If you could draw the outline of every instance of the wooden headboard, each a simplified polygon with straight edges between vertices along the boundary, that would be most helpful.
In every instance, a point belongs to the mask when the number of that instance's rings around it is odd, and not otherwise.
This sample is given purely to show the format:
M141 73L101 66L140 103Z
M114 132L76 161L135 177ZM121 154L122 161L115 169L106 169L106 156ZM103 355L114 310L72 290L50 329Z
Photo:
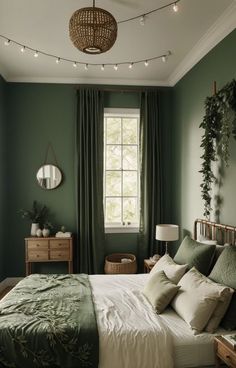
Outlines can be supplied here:
M220 224L202 219L196 219L194 223L194 239L196 240L200 237L198 236L203 236L207 238L212 240L216 240L218 244L222 245L226 243L230 244L231 245L236 245L236 228L235 226Z

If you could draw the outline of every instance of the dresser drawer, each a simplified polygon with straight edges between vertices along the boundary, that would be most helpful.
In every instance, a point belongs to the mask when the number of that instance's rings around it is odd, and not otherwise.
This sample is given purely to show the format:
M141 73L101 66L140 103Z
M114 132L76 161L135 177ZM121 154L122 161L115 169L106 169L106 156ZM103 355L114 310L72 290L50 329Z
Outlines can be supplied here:
M48 251L47 249L45 250L28 250L28 259L26 260L31 261L47 261L48 259Z
M40 240L29 240L27 243L28 251L33 250L47 250L48 248L48 240L42 239L38 239Z
M221 343L218 343L217 351L217 355L230 367L236 367L236 352L229 348L225 345Z
M67 239L63 240L65 239L59 239L57 240L50 240L50 249L52 250L69 249L70 241Z
M60 250L50 250L50 260L69 260L70 258L70 252L68 248L68 250L66 249L60 249L62 250L58 249Z

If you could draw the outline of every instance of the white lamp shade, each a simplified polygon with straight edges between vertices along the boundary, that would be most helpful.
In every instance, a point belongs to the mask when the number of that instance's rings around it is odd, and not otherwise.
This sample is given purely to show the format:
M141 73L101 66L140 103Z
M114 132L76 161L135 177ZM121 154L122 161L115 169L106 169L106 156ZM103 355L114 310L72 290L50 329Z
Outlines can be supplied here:
M156 239L162 241L174 241L179 239L179 227L178 225L166 224L158 224L160 225L156 225Z

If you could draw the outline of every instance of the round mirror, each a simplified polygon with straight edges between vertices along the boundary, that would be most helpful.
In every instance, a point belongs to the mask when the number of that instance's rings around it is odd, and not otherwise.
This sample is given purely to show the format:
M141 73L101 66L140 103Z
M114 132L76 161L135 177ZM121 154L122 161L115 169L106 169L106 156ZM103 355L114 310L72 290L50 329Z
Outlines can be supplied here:
M48 189L48 190L53 189L54 189L59 186L62 180L62 174L60 170L57 166L49 164L47 164L40 167L36 175L37 181L41 188Z

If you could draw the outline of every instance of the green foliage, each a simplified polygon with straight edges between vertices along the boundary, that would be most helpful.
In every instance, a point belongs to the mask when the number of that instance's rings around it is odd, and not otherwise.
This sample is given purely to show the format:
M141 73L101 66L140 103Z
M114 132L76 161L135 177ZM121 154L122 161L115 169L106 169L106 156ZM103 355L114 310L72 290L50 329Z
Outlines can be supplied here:
M216 180L212 170L212 161L217 161L219 156L227 167L229 163L229 142L231 134L232 134L236 140L236 81L234 80L225 86L212 97L207 97L205 103L205 114L202 122L199 127L204 129L204 133L201 142L201 147L203 148L202 163L202 167L200 171L203 177L203 181L201 185L201 194L204 201L204 216L209 217L212 209L211 206L211 191L212 183Z
M21 216L23 219L27 219L34 223L38 223L42 224L46 222L48 214L48 209L45 205L43 206L39 205L35 199L33 202L32 209L28 210L24 209L20 209L19 212Z

